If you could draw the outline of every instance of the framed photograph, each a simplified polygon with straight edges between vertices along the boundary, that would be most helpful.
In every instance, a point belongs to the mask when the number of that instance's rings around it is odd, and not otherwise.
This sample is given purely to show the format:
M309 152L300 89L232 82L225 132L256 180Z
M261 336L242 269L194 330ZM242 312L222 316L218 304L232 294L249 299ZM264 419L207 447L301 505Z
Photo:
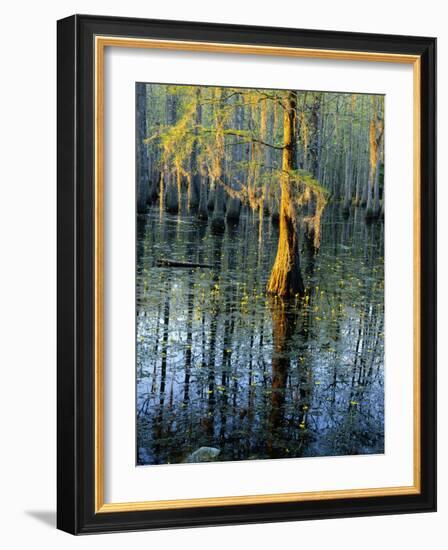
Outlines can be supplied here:
M434 511L436 506L436 315L435 100L436 40L431 38L74 15L58 23L58 527L72 534Z

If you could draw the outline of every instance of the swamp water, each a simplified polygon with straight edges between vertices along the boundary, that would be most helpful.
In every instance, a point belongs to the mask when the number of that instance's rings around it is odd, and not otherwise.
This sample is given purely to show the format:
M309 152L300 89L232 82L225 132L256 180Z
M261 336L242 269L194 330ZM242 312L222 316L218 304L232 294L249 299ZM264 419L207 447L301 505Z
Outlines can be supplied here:
M277 249L278 229L266 217L262 222L249 211L243 210L239 224L218 235L193 215L170 215L154 207L138 219L136 313L137 363L137 464L162 464L183 462L202 446L219 449L218 461L384 453L384 268L383 223L366 224L361 209L354 209L349 219L342 218L339 205L328 205L322 220L322 244L317 256L302 245L302 271L307 291L305 298L286 303L277 298L267 296L265 290ZM205 264L211 267L159 267L156 262L161 259Z

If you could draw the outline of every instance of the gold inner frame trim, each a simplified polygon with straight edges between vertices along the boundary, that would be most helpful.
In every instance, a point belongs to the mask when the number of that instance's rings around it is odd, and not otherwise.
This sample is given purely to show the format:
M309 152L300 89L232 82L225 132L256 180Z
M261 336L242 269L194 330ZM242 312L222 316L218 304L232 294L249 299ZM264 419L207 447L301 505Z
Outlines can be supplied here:
M420 341L420 319L421 225L420 204L421 182L420 157L421 153L420 132L421 104L420 90L421 82L421 56L372 52L314 49L189 41L128 38L108 36L96 36L94 45L95 65L95 258L95 318L94 322L95 330L94 362L95 404L94 446L95 450L95 492L94 503L95 513L121 512L269 503L292 502L419 494L421 490L421 447L420 396L421 392L420 375L421 364ZM252 495L133 502L105 503L104 498L104 52L106 47L137 48L218 53L224 53L295 57L319 59L398 63L413 64L413 248L414 254L413 277L413 332L414 336L413 349L413 485L389 487Z

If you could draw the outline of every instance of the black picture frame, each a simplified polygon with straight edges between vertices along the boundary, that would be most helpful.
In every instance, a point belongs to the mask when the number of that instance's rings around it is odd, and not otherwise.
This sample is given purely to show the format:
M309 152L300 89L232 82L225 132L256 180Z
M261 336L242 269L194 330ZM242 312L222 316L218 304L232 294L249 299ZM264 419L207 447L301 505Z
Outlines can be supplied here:
M436 511L436 123L436 42L434 38L278 28L78 15L57 21L58 73L57 81L58 103L57 109L58 247L58 340L57 415L58 419L57 494L57 528L73 534L314 519ZM95 257L94 234L95 217L94 198L95 133L94 122L94 39L97 35L269 46L416 55L421 60L421 132L420 136L421 196L421 287L420 292L421 386L421 486L418 494L269 503L95 513L95 458L94 323L95 307L94 284Z

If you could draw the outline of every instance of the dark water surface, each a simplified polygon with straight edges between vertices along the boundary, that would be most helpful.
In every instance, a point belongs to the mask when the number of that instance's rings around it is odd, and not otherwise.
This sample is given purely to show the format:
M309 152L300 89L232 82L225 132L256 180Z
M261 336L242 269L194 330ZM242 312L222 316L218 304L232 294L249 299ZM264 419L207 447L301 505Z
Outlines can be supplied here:
M194 451L203 446L219 448L218 460L233 460L384 453L384 277L383 224L365 224L362 209L354 210L349 220L344 220L337 205L329 205L323 215L321 251L314 257L304 244L302 252L302 270L309 292L305 298L288 304L266 295L265 288L276 253L278 230L266 218L261 225L256 215L243 211L239 226L227 229L223 235L212 235L209 225L199 223L194 215L169 215L154 207L138 223L137 256L137 464L161 464L182 462ZM156 267L159 258L209 264L212 268L186 268Z

